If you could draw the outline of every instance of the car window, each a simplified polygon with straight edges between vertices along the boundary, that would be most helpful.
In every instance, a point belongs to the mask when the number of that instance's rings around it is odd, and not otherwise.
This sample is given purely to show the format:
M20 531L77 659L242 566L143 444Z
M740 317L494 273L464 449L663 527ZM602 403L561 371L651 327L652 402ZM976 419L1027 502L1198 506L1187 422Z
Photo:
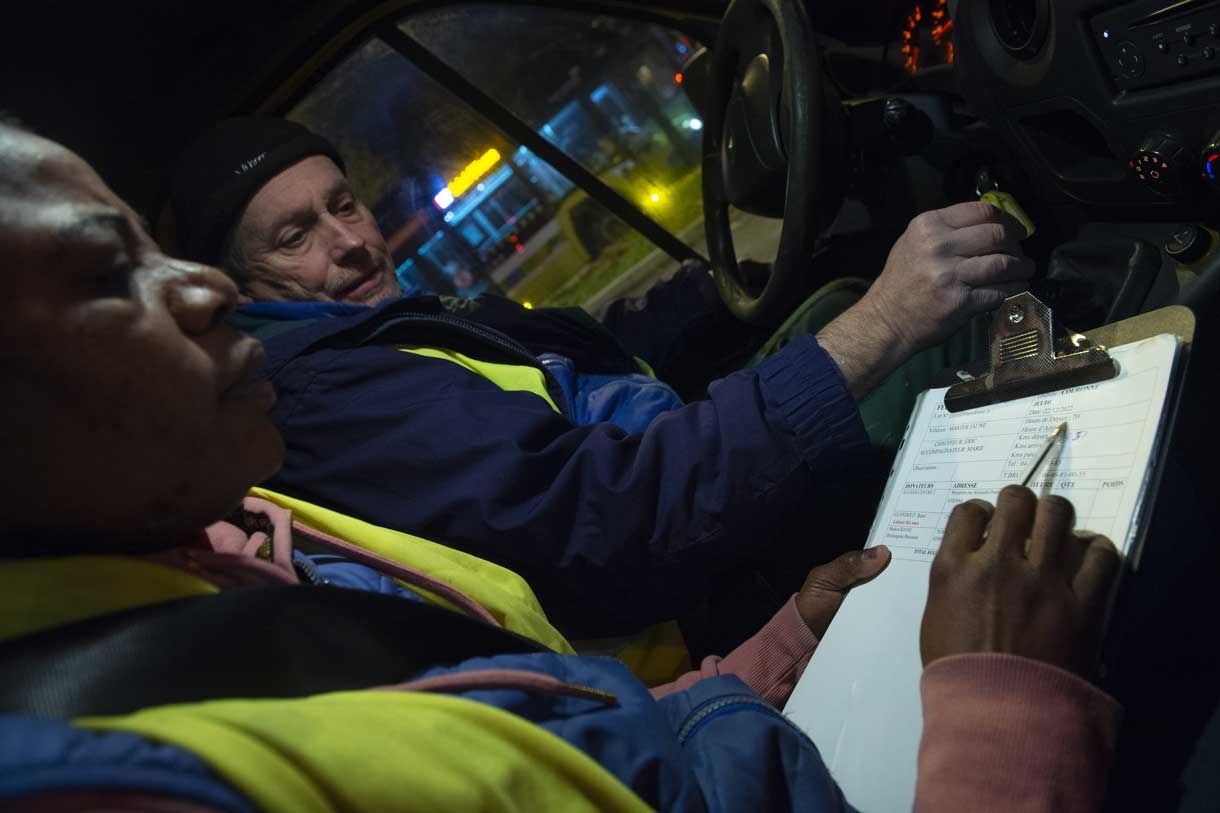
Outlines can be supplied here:
M682 68L700 43L678 31L639 20L523 4L454 3L412 15L399 23L399 28L610 186L702 255L707 256L702 210L701 163L702 121L685 89ZM732 210L731 221L738 256L768 263L774 259L783 221ZM620 268L619 290L632 293L644 289L674 264L670 260Z
M681 86L683 65L696 43L678 32L638 21L516 4L448 4L442 8L411 15L399 27L593 173L608 181L641 209L678 234L701 221L702 212L699 181L701 119Z
M587 304L611 294L623 270L637 266L646 258L670 272L676 264L560 173L502 133L381 40L371 39L330 70L287 114L334 142L344 157L353 188L373 212L389 244L404 287L468 297L487 291L504 294L530 306Z

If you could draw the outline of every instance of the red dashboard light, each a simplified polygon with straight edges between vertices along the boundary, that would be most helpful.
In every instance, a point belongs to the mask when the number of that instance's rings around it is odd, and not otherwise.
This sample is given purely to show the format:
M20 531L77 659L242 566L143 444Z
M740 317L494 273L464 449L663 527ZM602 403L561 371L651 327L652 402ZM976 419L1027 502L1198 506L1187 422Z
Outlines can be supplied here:
M953 21L949 15L948 0L919 0L913 4L904 19L900 35L901 52L904 56L903 67L907 73L914 74L923 68L943 64L953 64L955 56L953 38Z

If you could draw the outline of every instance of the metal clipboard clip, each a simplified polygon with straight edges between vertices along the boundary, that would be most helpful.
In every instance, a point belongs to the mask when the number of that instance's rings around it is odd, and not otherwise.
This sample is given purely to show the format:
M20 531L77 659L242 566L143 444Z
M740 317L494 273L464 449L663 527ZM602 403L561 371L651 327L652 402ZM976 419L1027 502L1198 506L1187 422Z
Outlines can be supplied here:
M1118 367L1103 345L1095 343L1083 335L1069 330L1059 340L1055 339L1052 311L1028 291L1007 298L993 318L990 340L990 369L985 375L950 386L945 395L945 407L950 413L1110 379L1117 375Z

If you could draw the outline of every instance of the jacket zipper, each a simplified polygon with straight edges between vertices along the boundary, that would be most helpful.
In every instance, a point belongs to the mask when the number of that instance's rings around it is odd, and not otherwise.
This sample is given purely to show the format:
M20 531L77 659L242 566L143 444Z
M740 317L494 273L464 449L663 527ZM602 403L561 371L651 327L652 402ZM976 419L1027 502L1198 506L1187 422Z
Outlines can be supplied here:
M680 744L684 745L689 738L693 736L703 723L718 712L737 706L754 708L778 719L807 740L809 736L770 704L756 695L740 693L709 700L693 711L680 726L677 735Z
M313 563L307 558L303 556L294 556L292 563L294 569L301 581L314 586L322 585L327 583L321 577Z

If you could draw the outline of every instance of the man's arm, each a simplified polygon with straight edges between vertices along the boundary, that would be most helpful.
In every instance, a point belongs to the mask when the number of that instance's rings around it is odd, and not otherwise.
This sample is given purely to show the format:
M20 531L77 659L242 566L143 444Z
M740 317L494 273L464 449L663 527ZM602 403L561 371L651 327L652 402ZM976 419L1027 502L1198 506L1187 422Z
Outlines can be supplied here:
M623 634L685 611L714 577L773 543L779 531L816 500L818 490L837 480L868 439L839 371L813 339L805 335L756 370L738 372L712 385L708 399L661 415L641 434L628 434L610 424L577 426L530 393L508 392L450 362L403 353L389 347L316 350L284 366L274 379L281 396L273 414L287 441L286 463L271 487L380 525L412 532L513 568L529 581L559 626L574 636Z
M288 442L288 458L273 487L381 525L416 533L514 568L530 581L566 633L581 636L619 634L685 611L712 578L766 548L785 524L806 514L819 490L839 481L868 442L854 401L902 356L946 333L975 311L996 301L966 291L973 284L991 280L989 268L1023 275L1029 263L996 252L1010 235L990 207L965 204L917 218L892 253L885 271L863 301L826 330L827 348L803 335L754 370L737 372L709 386L709 398L658 417L644 433L629 435L609 424L577 427L529 394L506 392L446 361L412 358L389 347L320 350L287 365L275 375L281 398L274 415ZM852 336L858 328L892 340L868 342ZM565 620L599 618L601 622L575 629Z
M883 272L861 301L825 327L818 335L818 341L840 368L855 399L860 400L912 355L945 339L973 316L997 308L1005 298L1025 290L1034 270L1032 262L1024 257L1019 242L1026 232L1016 220L985 203L965 203L917 216L892 249Z
M1035 268L1019 246L1026 229L1014 219L987 203L969 202L916 216L890 252L885 268L863 299L820 331L818 341L842 371L853 397L860 400L915 353L945 339L976 314L995 309L1007 297L1025 290ZM640 299L615 302L602 321L634 355L647 359L664 378L668 367L699 334L735 326L744 341L749 329L733 319L719 299L713 280L700 265L685 266L671 279L656 286Z

